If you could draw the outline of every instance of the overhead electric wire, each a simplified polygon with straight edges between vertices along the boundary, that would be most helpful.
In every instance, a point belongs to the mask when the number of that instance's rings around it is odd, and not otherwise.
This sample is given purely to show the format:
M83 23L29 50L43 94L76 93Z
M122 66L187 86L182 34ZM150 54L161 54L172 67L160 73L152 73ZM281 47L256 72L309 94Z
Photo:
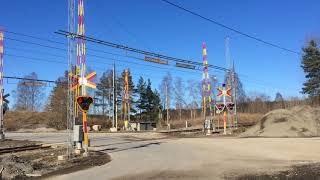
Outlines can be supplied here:
M36 45L43 47L50 48L63 51L67 52L66 51L68 50L60 48L46 45L41 44L28 41L18 39L14 38L7 37L6 39L23 43L26 43ZM60 44L65 45L66 45L66 43L58 42L59 41L54 41L44 38L37 37L32 35L28 35L26 34L9 31L5 31L12 34L13 34L27 37L39 40L46 41L52 43ZM144 62L144 59L133 56L124 55L115 53L107 52L108 51L99 50L91 48L87 48L88 51L99 52L108 54L117 56L128 57L133 58L139 60L143 60ZM178 69L178 71L182 71L191 72L189 71L185 71L188 69ZM222 69L219 66L219 68L215 68L219 70L224 70L223 69ZM200 63L197 65L199 66L202 64ZM212 65L209 65L209 67L212 67ZM197 69L195 70L199 70L201 69ZM170 69L172 69L171 67Z
M30 44L39 46L49 48L58 50L67 51L66 49L56 47L52 46L45 45L41 44L28 41L24 40L22 40L14 38L6 37L5 40L9 40L18 42Z
M54 49L62 51L67 52L67 50L62 48L58 48L54 46L50 46L33 42L25 40L22 40L14 38L6 37L6 39L23 43L31 44L43 47L48 48ZM12 34L23 36L35 39L49 42L59 44L66 45L68 44L60 42L56 41L53 41L45 38L41 38L36 36L19 33L10 31L6 31L6 32L10 32ZM88 51L97 52L108 54L116 56L120 56L130 58L135 58L139 60L144 60L141 58L120 54L108 52L108 51L101 50L89 48L87 48ZM10 54L6 54L7 56L18 57L27 59L32 60L32 59L38 61L44 60L44 62L54 63L67 64L60 61L46 61L45 59L37 58L29 58L25 56L21 56ZM160 67L143 64L139 64L142 66L146 66L153 67L161 69L167 68L165 67ZM265 82L257 80L252 80L256 82L255 84L261 84L259 85L265 84ZM119 62L123 61L116 58L109 58L108 56L108 59L114 60ZM192 72L192 70L177 69L182 72L184 71L187 72ZM244 76L248 77L249 76L237 73L240 76ZM217 71L213 69L212 69L208 72ZM128 63L134 64L133 62L125 61ZM98 55L94 55L88 54L90 56L96 56ZM171 66L173 67L169 69L173 69L175 67ZM102 58L104 57L99 57ZM123 65L118 65L121 66ZM213 72L216 73L218 72ZM269 86L264 86L267 87Z
M138 49L129 47L124 45L118 44L115 43L102 40L87 36L84 36L69 32L61 30L58 31L54 33L56 33L67 37L70 36L77 38L79 38L87 41L115 48L121 49L127 51L129 51L147 56L149 56L177 62L195 65L199 66L203 66L203 64L199 62L182 59L168 56L159 54L158 53L150 52L143 50ZM210 64L208 64L208 67L216 69L223 71L228 71L228 69Z
M52 56L60 58L67 58L67 56L64 56L50 53L36 50L32 49L26 49L18 48L10 47L6 46L5 48L7 53L7 50L11 50L23 52L28 53L34 53L41 54L45 55Z
M9 56L21 58L31 61L44 62L59 64L63 64L67 65L67 63L65 62L56 61L52 60L45 59L32 57L23 56L7 54L5 54L3 55ZM150 74L137 73L131 72L133 74L140 75L138 76L152 77L160 75L161 74L152 74L152 76L150 76ZM112 63L108 63L104 62L105 63L100 63L96 61L93 61L93 65L95 63L100 64L109 65L111 68L113 64ZM107 69L101 68L101 66L88 66L94 68L98 70L104 71ZM128 67L122 64L117 64L117 66L124 67ZM151 69L145 69L148 70L155 72ZM168 72L163 72L162 70L163 75Z
M61 61L57 61L44 59L40 58L30 57L18 55L8 54L9 53L4 53L5 56L17 57L18 58L31 59L36 61L40 61L52 63L66 64L68 64Z
M271 46L282 50L285 51L296 54L301 55L301 53L290 49L286 48L274 43L272 43L257 37L241 31L226 25L210 18L204 16L198 13L185 8L181 6L171 2L167 0L160 0L166 3L179 9L189 13L202 19L212 23L216 25L229 30L236 33L246 37L254 40L263 44Z
M176 67L164 67L166 66L161 67L150 65L145 64L141 64L124 60L121 60L117 58L101 57L103 56L94 55L90 53L87 53L88 56L96 57L99 58L110 59L118 61L126 62L127 63L139 65L144 66L152 67L160 69L172 69ZM32 42L30 41L21 40L13 38L7 38L7 39L23 43L31 44L43 47L48 48L54 49L66 52L68 50L64 49L55 47ZM143 58L139 58L134 56L117 54L104 51L95 50L93 49L88 49L91 51L100 52L109 54L117 56L120 56L128 58L133 58L145 62ZM189 70L185 69L178 69L175 71L188 72L192 72ZM53 56L61 57L63 56L54 55ZM7 48L10 49L10 48L11 47ZM16 50L18 50L17 47ZM32 51L36 52L33 50L32 50ZM48 54L51 55L53 54ZM12 47L11 49L13 49Z
M42 82L53 83L57 83L57 81L48 80L40 79L36 79L28 78L13 76L5 76L2 78L6 79L10 79L25 80L33 81Z
M53 63L58 64L63 64L67 65L67 63L65 62L51 60L39 58L23 56L9 54L5 54L6 56L10 56L17 57L25 59L32 61ZM152 76L149 74L141 73L131 72L132 75L135 75L145 77L149 77L151 78L157 76L159 77L164 75L168 72L161 71L157 74L152 74ZM243 81L248 83L257 85L261 87L277 90L281 89L283 90L287 90L283 88L278 88L273 86L269 86L267 85L254 82L246 80L243 80ZM113 64L104 62L103 63L95 61L92 61L94 65L95 63L99 64L102 64L107 65L111 68ZM91 66L93 65L89 66L98 70L104 71L107 69L101 68L101 66ZM117 64L117 66L124 67L128 67L122 64ZM153 71L155 70L149 69L145 69L148 70ZM194 73L193 75L195 75ZM159 74L160 73L162 74Z
M64 43L56 41L51 40L44 38L39 37L31 35L29 35L22 33L14 32L6 30L3 31L10 34L12 34L22 36L31 38L39 40L46 41L52 43L60 44L63 45L67 45L67 43Z

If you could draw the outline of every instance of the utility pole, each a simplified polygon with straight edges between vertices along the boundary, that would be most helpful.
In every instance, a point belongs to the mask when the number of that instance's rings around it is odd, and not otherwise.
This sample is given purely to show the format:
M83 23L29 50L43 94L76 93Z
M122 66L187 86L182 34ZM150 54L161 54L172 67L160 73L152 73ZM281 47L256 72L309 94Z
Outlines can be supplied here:
M216 119L216 97L215 92L217 80L217 77L215 76L213 76L213 88L212 88L213 90L212 94L213 100L213 122L211 123L215 124L215 122L214 122ZM218 120L217 124L216 124L218 128L218 129L216 127L215 125L215 128L214 131L216 131L215 129L216 129L219 130L219 117Z
M236 128L238 128L238 124L237 109L237 95L236 97L237 89L237 80L235 72L234 62L233 61L232 75L232 79L234 91L233 93L234 97L233 99L234 105L234 115L235 117L234 122L235 120L234 124L234 128L238 129Z
M116 117L115 119L116 113L116 96L115 98L116 94L115 81L115 64L113 61L113 82L112 80L113 86L111 87L113 87L112 91L113 89L113 112L112 125L113 129L115 126L115 121Z
M114 102L115 106L114 104L115 110L115 115L114 113L115 119L115 127L117 131L118 128L118 118L117 114L118 114L117 97L117 90L116 75L116 67L114 62L114 77L113 81L114 85Z
M233 86L232 79L232 71L230 71L231 67L231 59L229 45L229 37L226 37L225 40L225 51L226 61L226 65L228 69L226 72L226 77L227 81L226 84L226 88L235 88L231 86ZM233 126L231 121L232 119L231 114L228 110L227 115L227 120L230 132L231 134L232 132L232 126ZM233 100L233 98L232 97L228 97L228 103L232 102Z
M167 82L165 82L165 87L166 97L166 101L167 115L166 120L167 118L167 127L169 124L169 109L168 100L169 102L168 97L168 89Z

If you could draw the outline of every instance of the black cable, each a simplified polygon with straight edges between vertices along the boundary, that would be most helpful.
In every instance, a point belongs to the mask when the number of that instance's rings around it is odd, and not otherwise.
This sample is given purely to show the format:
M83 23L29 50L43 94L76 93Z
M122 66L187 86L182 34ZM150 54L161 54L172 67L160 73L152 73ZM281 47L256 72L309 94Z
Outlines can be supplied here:
M203 66L203 64L199 62L192 61L178 58L168 56L142 50L134 48L129 47L124 45L118 44L115 43L102 40L87 36L84 36L69 32L61 30L58 31L54 33L68 37L70 36L88 41L89 42L95 43L111 47L121 49L127 51L129 51L147 56L155 57L156 58L160 58L166 60L189 64L199 66ZM209 64L208 63L208 67L223 71L228 71L228 69L226 68L221 67Z
M30 44L39 46L49 48L58 50L63 51L68 51L65 49L52 46L45 45L41 44L28 41L16 39L14 38L6 37L5 40L9 40L18 42Z
M67 65L67 63L59 61L50 60L46 59L31 57L23 56L8 54L6 53L3 55L10 56L26 59L33 61L48 62L48 63L63 64ZM283 88L277 88L272 85L273 86L268 86L264 83L260 83L257 81L254 82L254 81L243 80L243 82L249 82L249 83L257 85L261 87L265 87L275 89L282 89L286 90ZM132 75L135 75L144 77L154 77L155 75L160 77L160 75L165 75L166 72L162 72L165 74L154 74L151 76L149 75L151 74L147 74L131 72ZM105 69L97 66L89 66L98 70L105 71ZM110 65L111 68L113 64L104 62L105 63L100 63L100 65L101 64ZM117 66L124 67L128 67L126 66L121 64L117 64ZM97 61L94 61L94 62L99 64ZM153 71L155 70L148 69L148 70ZM32 80L34 79L29 79ZM8 77L7 79L9 79Z
M34 81L41 82L54 83L58 83L56 81L48 80L39 79L25 78L13 76L5 76L2 78L7 79L12 79L23 80Z
M254 36L248 34L236 29L223 24L219 22L203 16L193 11L187 9L183 7L173 3L167 0L160 0L175 7L189 13L193 15L201 18L205 20L215 24L223 28L227 29L236 33L244 36L251 39L255 40L259 42L276 48L289 52L296 54L301 55L301 53L293 50L287 49L289 48L281 47L281 46L267 41Z
M150 65L137 63L119 59L106 57L96 55L88 53L87 52L87 56L89 56L101 59L107 59L116 61L121 62L123 62L135 65L150 67L161 69L171 70L175 67L161 67ZM62 58L67 58L67 56L61 56L49 53L46 53L34 50L28 50L16 48L8 47L6 47L6 49L10 49L12 50L25 52L29 53L29 51L48 55L57 57ZM28 41L23 41L11 38L10 39L10 40L14 40L25 43L32 44L45 47L48 48L52 48L56 49L56 47L43 45L41 44L35 43ZM131 58L143 61L144 63L144 60L145 59L132 56L120 55L123 57ZM190 73L192 71L188 70L177 69L176 71L178 71ZM18 57L22 57L23 59L23 56L20 56L6 53L6 55L11 56ZM60 49L60 48L57 50L66 51L65 49ZM109 53L107 52L103 51L105 53ZM58 63L62 63L62 61L61 61ZM32 59L36 59L38 58L34 58ZM149 69L152 71L155 71L153 70ZM114 54L112 53L111 53L109 54Z
M29 41L26 41L8 37L5 38L10 40L24 43L31 44L43 47L50 48L66 52L67 50L62 48L58 48L53 46L49 46ZM21 58L38 61L42 61L52 63L68 64L61 61L56 61L43 59L37 58L32 58L24 56L14 55L5 53L8 57L9 56ZM28 37L39 40L46 41L53 43L60 44L65 44L65 43L54 41L47 39L25 34L8 31L4 31L7 32L17 35ZM139 57L125 55L114 53L109 52L90 48L86 48L90 51L97 52L118 56L132 58L139 60L145 60L142 58L137 58ZM113 58L104 57L95 55L88 54L86 55L95 57L103 59L102 58L118 61L119 62L123 61L119 59ZM159 67L150 65L142 64L135 63L127 61L124 61L128 63L133 64L144 66L154 67L156 68L165 69L165 67ZM257 82L253 84L259 84L261 85L266 83L267 82L260 81L262 84L258 83L259 81L260 80L253 80L253 81ZM192 72L189 70L190 71L180 69L178 69L178 71L185 72ZM248 77L247 75L239 74L239 75ZM104 69L97 67L98 69L103 70L105 70ZM18 50L17 48L12 48L10 49L14 49ZM169 69L173 69L174 67L170 68L166 68ZM141 75L148 76L144 74L143 74L139 74ZM214 72L211 69L210 72ZM122 65L117 65L120 66L124 66ZM35 52L37 51L32 50ZM55 56L59 57L56 55L55 55ZM54 54L49 54L52 55Z
M143 64L136 63L118 59L105 57L100 56L91 54L92 53L87 53L87 56L90 56L99 58L104 59L108 59L112 60L125 62L130 64L134 64L143 66L152 67L160 69L172 69L175 67L160 67L151 65ZM23 43L36 45L42 47L54 49L66 52L68 50L64 49L55 47L32 42L30 41L21 40L13 38L9 38L7 37L6 39ZM102 51L94 49L89 49L87 48L89 51L106 53L107 54L118 56L140 60L144 62L146 61L142 58L139 58L134 56L117 54L115 53L111 53L106 51ZM186 72L190 72L190 70L177 69L177 71ZM24 50L16 48L12 48L11 47L7 48L10 49L24 51ZM62 56L50 54L51 53L45 53L47 54L51 56L62 57ZM34 52L38 52L40 51L30 50ZM43 52L39 52L43 54L44 54ZM33 37L35 36L30 36Z
M63 45L67 45L67 43L64 43L56 41L51 40L44 38L37 37L32 35L29 35L21 33L15 32L4 30L4 32L11 34L22 36L31 38L35 39L49 42Z

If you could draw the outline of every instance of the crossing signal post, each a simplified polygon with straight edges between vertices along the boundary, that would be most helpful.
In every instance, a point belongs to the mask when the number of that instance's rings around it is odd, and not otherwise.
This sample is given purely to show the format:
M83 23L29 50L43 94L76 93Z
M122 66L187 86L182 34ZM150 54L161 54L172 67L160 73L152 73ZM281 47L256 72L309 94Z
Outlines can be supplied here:
M89 141L88 137L87 120L87 113L93 103L93 99L91 96L87 96L85 91L85 87L96 88L96 84L90 81L96 76L96 72L93 72L88 75L84 77L79 77L78 75L74 75L70 74L73 80L73 83L71 87L69 87L73 90L76 90L81 88L83 90L83 94L82 96L78 96L76 97L76 101L80 110L82 111L83 115L83 125L84 141L85 149L86 153L88 151Z
M227 126L227 112L234 112L234 108L235 104L232 102L228 102L226 101L226 97L231 97L232 95L231 90L232 92L232 88L230 86L228 89L224 83L221 88L220 86L217 90L220 92L216 95L219 97L221 97L223 98L223 102L219 103L216 104L216 108L218 113L223 113L223 124L224 130L223 134L227 134L226 130Z
M89 145L88 135L87 122L87 113L90 108L90 107L93 103L93 98L90 96L80 96L78 97L77 98L77 103L79 108L83 113L83 125L84 139L84 143L87 148Z

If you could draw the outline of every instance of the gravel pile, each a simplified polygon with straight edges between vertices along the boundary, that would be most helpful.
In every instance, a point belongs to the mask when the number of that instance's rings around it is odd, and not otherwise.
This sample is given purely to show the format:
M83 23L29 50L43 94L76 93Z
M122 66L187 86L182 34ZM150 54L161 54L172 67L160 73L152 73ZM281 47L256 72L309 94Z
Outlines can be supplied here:
M320 108L313 108L309 106L298 106L290 109L282 109L274 110L264 115L258 123L240 135L240 137L255 137L259 136L264 137L303 137L320 136Z

